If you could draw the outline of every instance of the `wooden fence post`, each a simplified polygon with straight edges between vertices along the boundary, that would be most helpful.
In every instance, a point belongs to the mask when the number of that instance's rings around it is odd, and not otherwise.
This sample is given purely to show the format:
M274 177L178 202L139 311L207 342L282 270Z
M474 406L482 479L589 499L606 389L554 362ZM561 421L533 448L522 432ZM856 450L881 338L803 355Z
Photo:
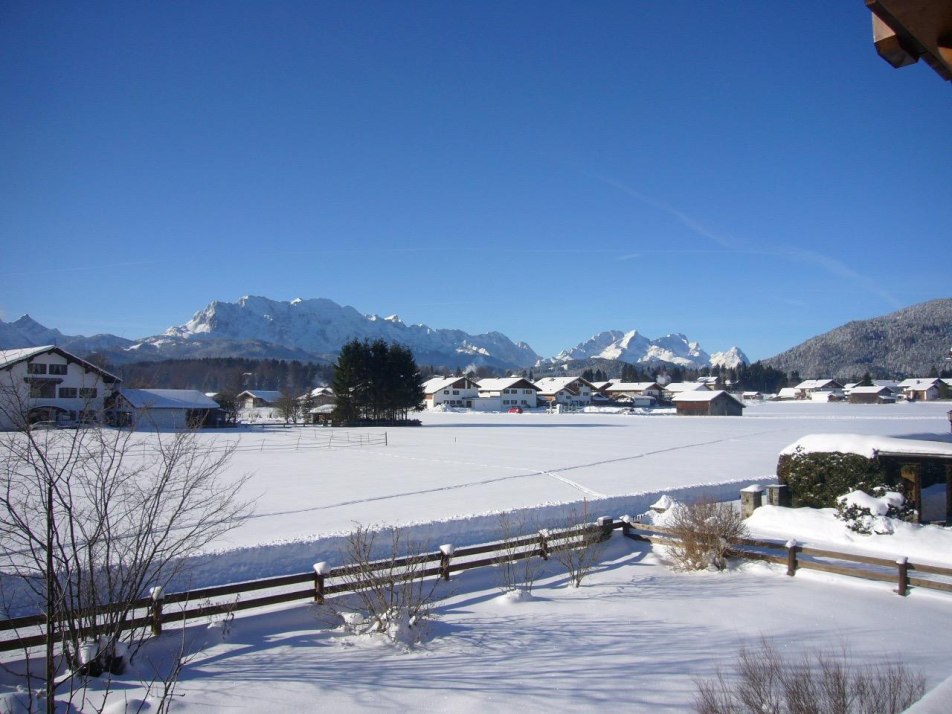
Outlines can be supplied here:
M150 594L152 599L151 614L151 629L153 636L160 636L162 633L162 624L163 604L164 594L161 586L156 586L150 589Z
M630 517L625 515L620 518L622 525L622 532L623 536L627 538L630 537L631 528Z
M793 577L798 566L797 558L798 545L796 539L791 539L786 543L787 553L787 575Z
M449 581L450 577L450 561L454 551L454 546L451 544L445 544L440 546L440 577L445 581Z
M907 557L902 557L896 560L898 571L898 594L905 597L908 593L909 582L908 571L909 566Z
M549 559L548 530L543 529L538 532L539 542L539 554L542 559L546 561Z
M599 538L599 542L603 542L608 540L611 538L613 529L613 519L610 517L599 517L596 522L601 531Z
M329 569L326 562L322 561L313 565L315 576L314 580L315 584L315 588L314 601L318 604L325 604L325 581L326 575Z

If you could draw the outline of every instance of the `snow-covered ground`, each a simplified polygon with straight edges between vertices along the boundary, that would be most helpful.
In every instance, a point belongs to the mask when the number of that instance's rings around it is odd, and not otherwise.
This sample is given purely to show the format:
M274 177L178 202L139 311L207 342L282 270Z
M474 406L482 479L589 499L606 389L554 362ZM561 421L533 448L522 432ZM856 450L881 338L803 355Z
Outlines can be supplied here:
M660 552L615 534L603 565L575 591L555 568L526 601L501 600L492 568L460 574L449 584L428 637L410 650L378 639L347 636L310 604L240 617L222 638L222 627L195 622L190 629L195 655L184 671L173 711L208 712L404 710L481 711L500 708L593 710L609 704L627 705L635 711L685 711L691 708L695 680L730 664L740 645L756 646L764 635L787 655L846 646L858 662L900 656L934 685L952 674L952 646L944 635L952 624L952 596L919 590L902 599L888 585L805 571L790 579L777 567L746 562L727 573L678 574L659 562ZM593 515L639 515L666 490L681 498L707 493L722 499L735 498L741 486L772 481L779 451L807 434L844 432L950 442L947 403L876 405L769 403L749 406L742 418L677 417L672 415L423 413L423 428L387 429L387 445L324 447L330 429L306 427L201 434L210 449L239 440L229 475L252 474L246 494L257 499L255 516L197 562L192 586L307 571L316 560L334 560L341 535L359 524L413 525L417 541L461 545L498 539L498 512L519 510L537 520L561 519L567 509L583 507ZM785 509L764 508L749 523L756 534L952 564L949 533L939 528L869 537L848 533L824 511L796 519ZM142 695L130 673L120 685L131 700ZM178 641L173 633L150 645L157 650Z

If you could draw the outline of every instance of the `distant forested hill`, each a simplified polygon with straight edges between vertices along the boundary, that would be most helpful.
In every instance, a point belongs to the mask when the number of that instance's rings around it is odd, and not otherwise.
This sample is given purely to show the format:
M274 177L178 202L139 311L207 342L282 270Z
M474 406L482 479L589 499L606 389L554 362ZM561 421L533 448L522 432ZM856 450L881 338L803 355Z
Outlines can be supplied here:
M779 355L763 361L766 365L791 373L797 371L802 378L834 377L839 378L859 377L868 371L874 379L908 376L927 376L934 370L938 372L949 369L952 364L948 360L952 343L952 299L938 299L903 309L885 316L852 322L809 340Z

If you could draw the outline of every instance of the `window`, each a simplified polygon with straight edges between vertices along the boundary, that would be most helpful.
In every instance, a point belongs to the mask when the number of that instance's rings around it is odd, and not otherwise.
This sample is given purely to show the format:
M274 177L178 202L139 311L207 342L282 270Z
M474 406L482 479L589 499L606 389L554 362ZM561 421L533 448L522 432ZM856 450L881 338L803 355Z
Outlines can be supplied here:
M459 390L453 390L453 395L459 395Z
M46 380L42 381L35 381L30 383L30 398L47 399L55 398L55 382Z
M59 398L78 398L78 389L75 387L60 387L58 391Z
M449 390L444 390L443 393L444 395L448 395L449 394Z
M34 374L41 375L47 373L47 365L43 363L28 363L28 374Z
M97 397L97 388L79 388L79 398L89 399Z
M49 375L66 375L68 366L67 364L49 364Z

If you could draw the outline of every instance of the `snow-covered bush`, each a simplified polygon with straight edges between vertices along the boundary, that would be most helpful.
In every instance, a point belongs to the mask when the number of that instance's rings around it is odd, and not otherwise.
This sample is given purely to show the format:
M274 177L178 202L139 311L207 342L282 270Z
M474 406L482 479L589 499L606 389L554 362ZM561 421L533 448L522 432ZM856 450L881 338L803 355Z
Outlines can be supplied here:
M778 478L781 484L789 486L795 507L832 508L836 506L836 499L842 494L856 490L871 493L873 488L886 485L886 472L878 462L857 454L836 452L806 452L799 446L794 454L785 454L780 457L778 465Z
M726 567L726 552L730 544L747 535L747 528L741 515L730 503L717 503L706 499L691 504L677 503L665 514L665 525L671 529L671 536L676 540L668 548L678 570L701 570L713 567L721 570Z
M902 494L894 491L888 491L883 487L875 487L872 494L859 490L848 493L837 498L836 517L844 521L848 529L861 534L890 534L894 532L891 519L911 520L916 512L906 501Z

